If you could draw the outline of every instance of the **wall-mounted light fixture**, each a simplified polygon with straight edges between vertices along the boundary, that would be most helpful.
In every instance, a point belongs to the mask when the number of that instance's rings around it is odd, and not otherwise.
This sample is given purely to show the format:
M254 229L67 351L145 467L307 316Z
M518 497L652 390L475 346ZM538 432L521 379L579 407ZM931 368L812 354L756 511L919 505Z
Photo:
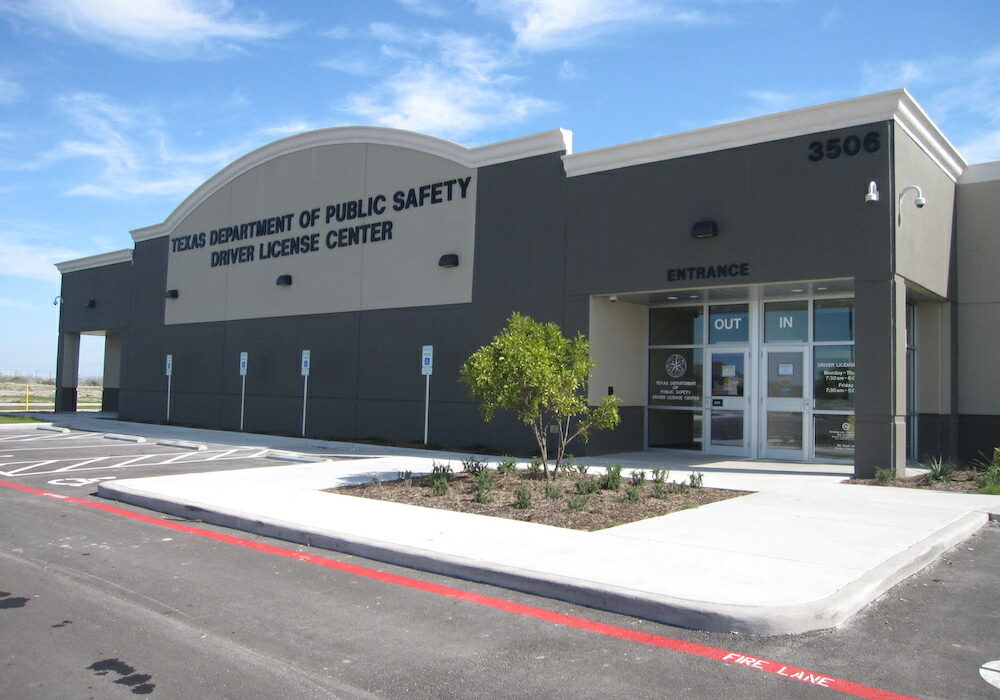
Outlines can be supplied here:
M901 224L902 205L905 196L909 191L913 190L916 194L914 201L915 206L919 209L922 209L926 204L926 200L923 195L920 187L916 185L910 185L901 190L898 197L897 218L897 224Z
M618 301L618 297L615 295L609 295L608 299L610 303L615 303Z
M453 253L451 254L446 254L441 256L438 263L439 267L450 268L459 267L459 256Z
M96 306L96 300L92 299L91 299L87 301L86 306L88 308L95 308Z
M691 230L691 237L698 239L716 237L718 234L718 228L716 222L713 220L696 221Z
M871 180L868 185L868 189L865 198L865 202L879 202L880 196L877 184L875 180Z
M276 286L287 287L292 285L292 276L289 274L284 274L277 277L276 282Z
M63 303L63 298L60 296L56 296L53 301L53 305L57 306Z
M179 296L179 291L176 289L168 289L165 293L165 299L177 299Z

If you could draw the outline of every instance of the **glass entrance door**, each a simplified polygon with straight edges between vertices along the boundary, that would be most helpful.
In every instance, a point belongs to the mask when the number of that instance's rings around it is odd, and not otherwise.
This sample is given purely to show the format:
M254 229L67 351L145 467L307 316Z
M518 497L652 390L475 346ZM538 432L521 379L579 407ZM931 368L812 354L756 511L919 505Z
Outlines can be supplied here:
M746 374L748 370L748 351L740 349L710 350L709 355L709 391L704 401L707 417L706 453L740 456L750 456L750 446L747 427L747 395Z
M788 460L805 460L807 455L810 406L811 384L806 380L807 348L786 348L768 347L763 352L761 395L762 399L760 449L761 457Z

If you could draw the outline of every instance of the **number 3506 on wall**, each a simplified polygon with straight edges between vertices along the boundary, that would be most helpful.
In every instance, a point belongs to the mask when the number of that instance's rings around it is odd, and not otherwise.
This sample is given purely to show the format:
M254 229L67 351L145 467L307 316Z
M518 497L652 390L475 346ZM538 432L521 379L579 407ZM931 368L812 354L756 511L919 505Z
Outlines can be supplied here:
M854 156L863 150L868 153L873 153L879 150L881 145L879 133L874 131L866 134L862 137L853 134L842 138L838 137L828 139L824 141L812 141L808 147L809 152L808 159L815 162L825 159L835 159L841 156Z

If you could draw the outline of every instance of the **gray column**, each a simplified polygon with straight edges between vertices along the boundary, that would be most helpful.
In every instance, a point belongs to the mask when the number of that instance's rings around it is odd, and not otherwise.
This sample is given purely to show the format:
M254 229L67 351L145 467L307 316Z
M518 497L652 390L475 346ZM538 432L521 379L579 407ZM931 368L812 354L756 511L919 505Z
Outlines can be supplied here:
M75 412L77 408L77 396L80 338L80 333L64 332L60 334L57 355L57 363L55 401L55 412Z
M894 276L890 279L873 281L856 281L855 338L856 371L855 404L856 423L855 476L871 479L878 468L890 468L902 476L905 469L906 412L905 331L905 285L901 277Z
M105 334L105 344L103 374L102 411L117 411L119 407L119 396L122 348L122 332L109 330Z

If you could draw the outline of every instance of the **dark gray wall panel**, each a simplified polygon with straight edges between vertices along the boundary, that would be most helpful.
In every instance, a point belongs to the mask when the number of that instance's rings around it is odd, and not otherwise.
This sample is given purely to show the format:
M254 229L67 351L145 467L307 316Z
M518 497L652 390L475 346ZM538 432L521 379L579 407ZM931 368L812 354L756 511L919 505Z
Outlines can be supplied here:
M130 322L133 265L126 262L62 274L61 296L63 301L60 311L60 332L79 332L127 328ZM93 309L86 305L91 299L96 303Z

